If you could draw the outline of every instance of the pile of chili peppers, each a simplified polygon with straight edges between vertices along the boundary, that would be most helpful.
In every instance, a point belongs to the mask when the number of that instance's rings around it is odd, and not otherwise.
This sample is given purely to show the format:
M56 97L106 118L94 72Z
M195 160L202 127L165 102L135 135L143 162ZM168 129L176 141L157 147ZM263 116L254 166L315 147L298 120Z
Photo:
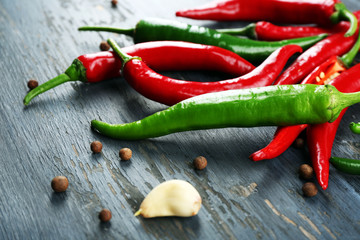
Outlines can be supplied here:
M285 151L303 130L307 129L307 139L309 152L319 185L325 190L328 186L330 160L335 167L343 171L354 174L360 174L360 161L331 157L331 151L337 128L348 106L360 101L359 93L352 93L360 90L360 64L351 67L360 47L358 24L360 12L351 13L339 0L223 0L210 3L205 6L176 12L176 16L222 21L239 20L258 22L241 29L213 29L160 19L144 19L138 22L135 28L122 29L113 27L89 26L79 27L80 31L105 31L125 34L133 37L136 44L122 49L110 38L109 42L115 52L103 52L79 56L64 73L46 82L29 92L24 99L25 106L38 95L63 83L70 81L97 82L123 75L124 79L138 92L149 99L172 106L165 110L133 123L113 125L94 120L90 123L94 129L103 134L115 138L132 140L156 137L176 132L200 129L231 127L279 126L268 146L252 154L249 158L255 161L275 158ZM162 75L151 69L158 71L181 70L195 70L222 71L236 77L218 82L193 82L174 79ZM313 26L277 26L273 23L298 24L316 24ZM292 55L305 51L294 60L290 66L283 70ZM350 123L350 129L356 133L360 133L360 124ZM232 35L247 36L241 38ZM252 64L261 64L256 67Z

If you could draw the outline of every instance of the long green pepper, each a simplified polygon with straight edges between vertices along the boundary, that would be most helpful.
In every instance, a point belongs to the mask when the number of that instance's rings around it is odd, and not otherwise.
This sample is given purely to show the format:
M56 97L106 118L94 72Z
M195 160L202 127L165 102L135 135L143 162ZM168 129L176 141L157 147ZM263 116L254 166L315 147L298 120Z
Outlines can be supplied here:
M349 174L360 175L360 160L346 158L332 157L331 156L330 161L335 168L341 171Z
M187 99L163 111L158 112L143 119L135 122L124 124L110 124L95 120L91 122L92 128L104 135L114 138L126 140L135 140L158 137L177 132L215 128L236 127L281 126L303 124L315 124L334 121L338 116L342 109L360 101L360 92L356 93L341 93L334 87L330 85L319 85L306 84L302 85L282 85L257 88L226 91L206 94Z
M249 61L254 63L258 63L264 60L273 52L280 47L291 44L299 45L304 50L310 47L327 36L327 34L323 34L315 36L272 42L260 41L237 37L226 34L220 33L215 30L204 27L191 25L181 22L152 18L141 20L137 23L136 28L122 29L112 27L88 26L81 27L77 30L84 31L104 31L125 34L133 37L135 43L151 41L166 40L174 40L190 42L216 46L232 51Z

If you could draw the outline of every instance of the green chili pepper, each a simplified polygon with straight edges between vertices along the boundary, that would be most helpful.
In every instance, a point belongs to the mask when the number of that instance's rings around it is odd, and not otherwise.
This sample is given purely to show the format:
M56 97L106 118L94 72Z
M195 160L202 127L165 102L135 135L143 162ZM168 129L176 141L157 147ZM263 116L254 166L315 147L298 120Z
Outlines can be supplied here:
M133 140L157 137L177 132L195 130L215 128L236 127L277 126L294 125L307 123L310 124L315 124L334 121L338 116L343 108L347 107L360 101L360 92L354 93L341 93L334 87L330 85L320 85L304 84L302 85L282 85L248 89L234 90L205 94L185 100L163 111L158 112L141 120L126 124L113 125L95 120L91 122L92 127L100 133L110 137L127 140Z
M335 157L331 157L330 160L330 161L335 168L343 172L350 174L354 174L359 175L360 173L360 160L344 158Z
M356 134L360 134L360 122L358 123L351 122L349 125L350 130L354 133Z
M105 31L125 34L133 37L135 43L160 40L176 40L218 46L234 52L247 60L251 62L261 62L267 58L270 54L280 47L291 44L299 45L301 47L305 50L327 36L327 34L323 34L316 36L269 42L263 41L258 41L244 38L240 38L226 34L219 33L215 30L204 27L190 25L185 23L160 19L150 19L139 20L135 28L126 29L122 29L110 27L85 26L78 29L81 31Z

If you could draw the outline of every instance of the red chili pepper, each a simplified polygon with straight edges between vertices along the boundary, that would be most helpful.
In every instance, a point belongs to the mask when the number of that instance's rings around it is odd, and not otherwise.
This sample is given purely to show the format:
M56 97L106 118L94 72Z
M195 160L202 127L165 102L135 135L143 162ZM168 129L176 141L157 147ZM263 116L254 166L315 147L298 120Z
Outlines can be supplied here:
M284 127L278 127L274 136L272 140L265 148L261 149L254 153L249 156L251 160L257 161L274 158L278 156L284 152L293 142L298 136L308 125L304 124L299 125ZM350 51L340 58L336 56L333 56L313 70L302 82L302 84L326 84L330 81L338 76L343 73L346 69L342 63L344 61L348 63L352 61L355 57L355 53L358 52L360 42L358 41L353 47ZM287 82L283 82L283 84L287 84Z
M188 18L206 20L228 21L235 20L256 21L263 20L273 22L286 23L305 24L312 23L327 26L334 22L339 22L342 18L351 21L351 26L347 35L350 36L357 30L357 22L355 17L346 8L339 0L320 0L316 1L312 0L256 0L224 0L222 1L215 1L198 8L184 10L176 12L176 16L186 17Z
M328 34L332 34L341 32L345 32L349 27L349 23L344 21L337 24L329 27L307 26L281 26L275 25L269 22L264 21L260 21L256 23L252 23L247 26L242 28L228 29L217 29L218 32L225 33L233 35L237 35L244 36L254 39L266 41L279 41L287 39L297 38L304 37L313 36L326 33ZM357 19L360 19L360 10L353 13Z
M299 125L290 126L282 127L278 127L275 133L272 141L265 147L255 152L248 157L253 161L257 161L275 158L287 150L290 146L295 140L298 136L307 126L307 124L303 124Z
M322 124L313 125L309 125L307 131L307 136L308 146L314 169L318 181L320 185L324 190L328 187L329 167L329 162L331 155L331 151L336 132L342 117L345 113L347 109L346 107L341 113L335 122ZM360 91L360 64L358 64L344 72L339 76L328 83L333 85L340 91L346 93Z
M156 41L152 42L139 43L132 46L122 48L126 53L133 56L139 56L149 66L159 71L206 70L224 72L235 76L242 75L251 71L255 68L251 63L232 52L218 47L184 42L176 41ZM83 55L78 58L87 70L86 74L87 82L97 82L114 77L120 76L120 71L122 63L119 57L113 52L98 52L100 53L87 54ZM162 57L166 55L166 60Z
M304 79L313 69L321 64L331 57L334 56L340 56L348 52L356 42L357 38L357 34L353 36L349 37L344 37L342 33L339 33L332 35L321 41L316 44L307 50L296 59L279 77L274 84L294 84L298 83Z
M298 45L287 45L275 51L258 67L251 72L247 74L237 78L215 82L193 82L173 79L159 74L152 70L143 61L131 61L132 66L123 70L124 77L131 86L142 95L152 100L168 105L172 105L188 98L206 93L224 91L224 90L250 88L271 85L274 80L282 70L288 60L294 53L303 51Z
M251 154L249 158L254 161L257 161L275 158L281 154L288 149L302 131L309 126L306 124L299 125L290 126L282 127L278 127L271 142L265 147ZM318 84L320 85L325 83L327 84L333 79L337 77L347 69L343 66L338 63L338 57L334 56L327 61L319 66L306 78L305 78L301 84Z
M282 39L288 39L297 38L300 36L312 36L324 33L334 33L345 32L349 27L348 22L342 22L333 26L329 28L309 26L278 26L273 24L269 22L261 21L262 22L257 22L254 30L256 34L258 40L276 41Z
M129 47L123 48L125 52L131 55L142 57L147 64L158 71L181 70L206 70L221 71L236 76L251 72L255 67L250 63L236 54L232 52L218 47L191 43L175 41L160 41L158 42L152 42L140 43ZM48 81L29 92L24 99L25 106L36 96L63 83L70 81L97 82L120 76L120 71L122 63L119 57L114 52L98 52L100 53L86 54L81 56L76 59L66 72ZM167 56L165 60L163 56Z

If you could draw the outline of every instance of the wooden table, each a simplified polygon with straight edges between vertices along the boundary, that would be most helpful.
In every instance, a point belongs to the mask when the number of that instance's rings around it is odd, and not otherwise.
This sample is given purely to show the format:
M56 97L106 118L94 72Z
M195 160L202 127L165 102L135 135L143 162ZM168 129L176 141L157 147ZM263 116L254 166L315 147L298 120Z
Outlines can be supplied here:
M243 129L236 128L186 132L143 141L120 141L107 138L91 131L89 121L95 119L117 123L137 120L167 107L142 97L121 78L95 84L86 84L78 82L64 84L34 99L27 108L23 106L22 100L28 90L27 81L35 78L41 83L62 73L78 55L99 51L99 42L110 37L115 38L122 47L133 45L132 38L110 33L78 32L77 27L84 25L110 25L130 27L143 17L159 17L169 19L177 19L174 15L175 10L199 5L208 1L127 0L119 2L116 8L111 6L110 1L46 0L23 1L0 0L0 65L1 79L0 150L2 154L0 173L0 239L251 239L359 239L360 229L360 177L340 173L331 166L329 188L308 199L302 195L301 188L304 183L299 177L297 171L301 164L310 162L307 150L291 148L275 159L255 163L247 159L249 155L267 144L275 131L274 127ZM198 215L190 218L179 218L175 217L151 219L132 216L150 190L161 182L171 179L182 179L192 183L202 196L203 206ZM360 105L354 105L346 114L338 130L332 154L343 157L360 158L360 138L348 129L348 122L359 120ZM212 73L198 72L165 73L176 78L196 80L218 80L223 76ZM59 174L68 177L70 184L66 193L54 193L50 186L51 179ZM196 21L178 18L183 22L216 28L242 26L246 23L218 23L211 21ZM194 171L191 161L201 154L209 160L206 170ZM98 214L103 207L112 210L113 217L109 223L99 223ZM133 150L133 158L127 162L120 161L118 153L125 146ZM104 146L101 154L91 154L90 143L95 140L101 141ZM356 0L343 0L351 10L360 9L360 3Z

